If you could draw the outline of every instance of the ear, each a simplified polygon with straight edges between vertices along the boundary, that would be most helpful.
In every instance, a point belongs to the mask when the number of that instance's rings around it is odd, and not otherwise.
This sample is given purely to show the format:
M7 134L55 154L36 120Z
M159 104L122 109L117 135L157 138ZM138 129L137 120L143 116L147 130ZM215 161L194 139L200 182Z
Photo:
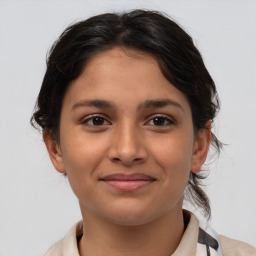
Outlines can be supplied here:
M195 139L194 147L193 152L191 168L191 172L192 172L196 173L200 171L202 166L206 159L208 153L211 140L211 121L209 120L206 124L206 128L200 130L197 135Z
M48 131L44 131L43 134L43 139L45 144L50 158L56 170L61 173L65 173L66 172L63 161L61 150L60 146L55 139L53 139L51 135Z

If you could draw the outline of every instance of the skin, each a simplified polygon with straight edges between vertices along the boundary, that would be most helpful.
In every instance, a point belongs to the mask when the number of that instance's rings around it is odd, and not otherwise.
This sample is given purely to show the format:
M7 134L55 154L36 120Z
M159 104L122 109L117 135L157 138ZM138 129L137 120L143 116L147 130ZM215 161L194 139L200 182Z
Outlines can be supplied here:
M167 81L162 74L156 61L150 54L129 49L114 48L100 53L88 61L82 73L70 86L65 95L60 120L60 139L59 143L52 139L48 132L44 131L44 140L51 159L57 171L67 174L72 188L79 201L83 218L84 235L79 243L79 249L80 255L88 255L101 256L105 255L162 256L171 255L177 247L184 231L182 208L183 193L189 178L190 172L199 172L206 158L210 142L210 129L204 129L194 134L191 110L186 96ZM127 174L138 173L151 176L155 180L144 187L131 191L124 191L111 186L102 180L104 176L118 173ZM105 100L108 104L99 104L94 100Z

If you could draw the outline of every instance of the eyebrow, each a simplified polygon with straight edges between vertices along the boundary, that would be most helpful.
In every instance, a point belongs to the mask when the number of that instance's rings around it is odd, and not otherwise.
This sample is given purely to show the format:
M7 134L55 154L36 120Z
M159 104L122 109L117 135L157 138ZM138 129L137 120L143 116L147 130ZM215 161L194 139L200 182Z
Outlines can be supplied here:
M147 100L144 102L140 104L139 103L138 110L152 108L159 108L163 107L170 106L170 105L178 108L184 112L184 110L182 106L177 102L169 99L155 99L151 100Z
M146 101L139 104L137 109L139 110L153 108L159 108L163 107L170 106L170 105L178 108L184 112L184 110L181 105L177 102L169 99L153 99L151 100L146 100ZM116 106L114 103L104 100L97 99L93 100L83 100L78 102L72 107L72 111L80 107L84 107L86 106L90 107L94 107L102 109L111 108L116 108Z
M108 101L104 100L100 100L96 99L97 100L84 100L77 102L74 106L73 104L72 110L74 110L79 107L89 106L90 107L96 107L101 109L108 108L114 108L115 106L114 104Z

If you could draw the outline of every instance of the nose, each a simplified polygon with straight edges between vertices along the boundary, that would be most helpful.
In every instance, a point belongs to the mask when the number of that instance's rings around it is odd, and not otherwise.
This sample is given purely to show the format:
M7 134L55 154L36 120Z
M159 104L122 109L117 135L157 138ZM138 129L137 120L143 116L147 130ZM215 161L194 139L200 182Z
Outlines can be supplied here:
M111 145L108 151L108 156L111 161L128 166L145 162L148 156L145 144L141 135L138 128L133 125L129 124L124 124L124 125L117 127L113 133L113 137L111 137Z

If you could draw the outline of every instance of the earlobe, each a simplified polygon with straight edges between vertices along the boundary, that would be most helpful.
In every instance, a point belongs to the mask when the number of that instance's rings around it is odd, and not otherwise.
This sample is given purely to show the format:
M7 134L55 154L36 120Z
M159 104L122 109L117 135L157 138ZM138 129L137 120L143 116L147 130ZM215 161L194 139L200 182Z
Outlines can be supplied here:
M57 141L53 139L51 135L48 131L44 131L43 134L43 139L45 144L50 158L56 170L61 173L65 173L66 171L64 165L61 151L60 146L57 142Z
M198 132L194 146L193 157L192 155L191 172L195 173L200 172L201 168L207 157L211 140L211 121L209 120L206 124L206 128L202 129Z

